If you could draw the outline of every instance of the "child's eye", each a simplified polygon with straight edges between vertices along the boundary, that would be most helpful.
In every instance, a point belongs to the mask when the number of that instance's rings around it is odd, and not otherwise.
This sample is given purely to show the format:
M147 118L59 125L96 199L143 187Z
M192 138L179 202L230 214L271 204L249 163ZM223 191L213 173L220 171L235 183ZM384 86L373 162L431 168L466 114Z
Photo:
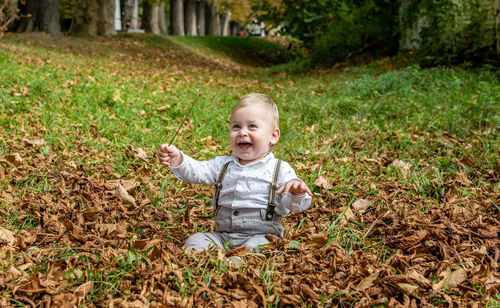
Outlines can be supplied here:
M240 129L240 125L234 124L232 127L232 129Z
M254 124L250 124L249 127L250 129L254 129L258 127Z

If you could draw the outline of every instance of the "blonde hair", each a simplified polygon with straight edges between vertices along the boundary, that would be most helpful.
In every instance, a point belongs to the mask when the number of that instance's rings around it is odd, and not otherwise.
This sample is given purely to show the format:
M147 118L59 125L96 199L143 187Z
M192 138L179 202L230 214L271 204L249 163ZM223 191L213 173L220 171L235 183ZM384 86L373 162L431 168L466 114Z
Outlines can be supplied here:
M260 104L264 105L271 114L272 118L272 122L273 128L279 128L279 114L278 109L276 105L271 98L266 95L259 93L250 93L243 96L240 100L234 107L232 111L231 116L232 117L236 111L242 108L252 105L256 104Z

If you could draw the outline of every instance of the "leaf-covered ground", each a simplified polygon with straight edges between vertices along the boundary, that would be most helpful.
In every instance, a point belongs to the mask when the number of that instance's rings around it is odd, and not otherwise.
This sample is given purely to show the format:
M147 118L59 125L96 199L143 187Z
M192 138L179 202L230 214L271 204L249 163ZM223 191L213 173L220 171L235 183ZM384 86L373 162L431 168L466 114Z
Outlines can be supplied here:
M213 307L353 306L358 307L466 307L499 306L500 260L499 133L499 76L495 71L439 68L425 70L408 64L405 59L386 59L370 64L298 75L240 66L225 59L206 58L179 49L159 37L141 36L100 39L51 38L38 35L6 35L0 42L0 270L0 306L14 306ZM226 119L232 105L246 92L257 91L270 94L281 108L282 137L276 155L288 160L315 193L313 204L307 212L290 215L284 220L285 238L275 238L257 255L243 249L197 253L182 250L183 242L191 233L215 229L210 202L212 187L179 183L168 170L157 165L155 154L158 145L171 137L198 91L203 91L203 98L176 141L190 155L202 159L227 152ZM226 258L237 254L245 261L239 269L227 263Z

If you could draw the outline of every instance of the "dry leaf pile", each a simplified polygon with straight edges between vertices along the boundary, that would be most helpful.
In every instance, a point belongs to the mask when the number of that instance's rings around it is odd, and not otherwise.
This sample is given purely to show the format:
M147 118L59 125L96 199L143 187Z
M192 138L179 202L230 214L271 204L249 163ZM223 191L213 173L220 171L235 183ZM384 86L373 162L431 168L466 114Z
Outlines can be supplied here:
M275 302L280 306L333 305L365 307L385 303L392 307L416 307L437 305L466 306L479 306L485 303L485 299L498 293L500 285L498 262L500 254L499 237L500 228L497 191L477 190L483 196L480 202L474 197L457 198L450 192L436 206L420 196L408 197L409 188L396 183L377 183L378 194L369 198L358 198L348 207L348 196L332 194L321 185L331 185L323 178L316 183L323 194L316 194L314 205L306 213L290 215L285 221L286 235L283 239L273 238L260 254L252 254L243 248L226 253L215 251L199 253L182 251L182 241L200 227L214 228L209 206L197 196L210 197L210 188L189 185L181 192L171 191L172 197L160 206L153 206L149 198L157 188L146 151L129 147L130 155L141 161L131 179L104 180L88 177L84 166L56 161L54 156L37 154L38 140L32 147L4 156L0 163L0 177L9 181L7 189L0 191L0 200L7 205L1 209L2 225L0 229L0 258L3 270L0 274L0 288L5 296L29 305L40 303L51 306L77 305L91 301L97 306L140 307L144 306L213 307L261 307ZM340 228L359 238L348 251L343 245L345 238L334 238L327 232L333 221L333 228ZM20 186L45 179L52 185L48 191L37 193L27 190L18 198ZM240 269L225 264L226 256L240 256L245 262ZM458 174L453 185L465 185ZM5 298L1 304L8 307L9 303ZM22 228L24 223L33 227Z
M159 170L152 150L127 145L122 148L133 163L126 177L113 174L112 157L107 146L91 148L77 137L72 145L50 144L43 139L45 129L34 116L30 117L31 130L19 127L24 136L9 136L0 130L4 156L0 157L0 307L19 305L54 307L94 306L113 307L310 307L322 306L361 307L483 307L492 299L500 303L500 198L498 190L498 170L484 170L469 157L453 160L460 170L453 173L442 172L444 180L432 179L430 184L444 191L438 198L425 197L414 187L401 183L414 172L411 164L385 154L380 157L361 157L355 153L368 144L361 139L353 140L353 157L332 158L327 148L337 137L318 141L316 149L300 158L291 154L290 162L298 172L319 172L312 188L315 192L312 207L307 212L290 215L284 220L285 238L272 238L260 254L253 254L243 248L230 251L187 252L182 249L185 239L194 232L215 230L210 201L212 188L186 184L170 185L164 200L158 197L164 183L174 178L165 167ZM205 75L196 72L235 72L239 68L201 58L195 61L185 52L156 49L143 49L140 43L116 39L96 39L96 43L109 45L95 52L76 39L66 38L58 42L58 48L93 58L111 57L114 67L140 59L140 70L122 71L123 75L154 75L160 79L178 78L177 83L208 82ZM321 167L331 160L343 164L352 164L357 177L349 187L342 187L337 174ZM218 141L209 136L199 141L205 145L199 152L204 155L221 148ZM24 35L40 46L50 47L54 40L37 36ZM19 61L42 67L47 60L23 55ZM225 77L210 82L213 86L239 87L243 84L228 82ZM227 257L240 256L244 263L239 267L228 264ZM380 177L384 169L396 170L401 176ZM264 87L259 80L246 80L245 87ZM28 96L27 88L15 89L15 96ZM467 168L476 167L473 177L468 176ZM167 110L171 106L163 104L155 110ZM112 114L109 121L119 121L119 115ZM318 128L313 125L306 130L312 134ZM100 141L97 132L88 138ZM70 87L78 81L68 80L66 87ZM192 75L182 73L189 69L195 71ZM166 81L164 91L170 90Z

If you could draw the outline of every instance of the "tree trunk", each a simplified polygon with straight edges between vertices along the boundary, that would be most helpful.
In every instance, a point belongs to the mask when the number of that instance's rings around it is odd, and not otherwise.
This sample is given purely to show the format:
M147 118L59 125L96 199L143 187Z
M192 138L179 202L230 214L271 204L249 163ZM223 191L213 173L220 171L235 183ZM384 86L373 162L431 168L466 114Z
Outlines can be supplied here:
M495 23L496 41L496 49L497 55L500 59L500 0L495 0L494 4L495 18Z
M196 5L196 10L197 30L197 34L201 36L206 35L206 31L205 22L206 24L205 15L205 11L206 3L203 1L198 1Z
M21 17L14 27L16 32L45 32L56 37L61 37L59 22L58 0L28 0L24 2L19 2L19 15Z
M121 3L121 12L122 28L125 32L126 31L130 29L135 29L133 25L134 9L135 1L138 1L136 0L122 0Z
M121 16L121 1L119 0L115 0L114 3L114 26L116 31L120 31L123 30Z
M230 34L230 27L231 15L231 11L232 10L228 9L225 15L222 15L222 23L221 28L222 26L221 33L224 36L229 36Z
M196 22L196 0L186 0L185 14L184 18L185 22L185 25L186 35L191 36L195 36L197 35Z
M167 21L165 13L165 2L162 1L160 4L158 14L158 19L160 34L165 35L169 34L168 33L168 30Z
M184 18L183 1L181 0L172 0L170 1L171 5L171 20L172 34L175 35L185 36L184 23Z
M75 2L72 23L68 33L75 35L94 36L111 36L116 35L116 31L114 27L114 0L79 0Z
M230 24L230 35L232 36L236 36L238 35L240 31L240 27L238 23L234 21L231 21Z
M221 31L220 14L216 11L218 10L217 6L213 5L210 5L206 8L208 8L208 12L207 16L209 17L207 21L208 27L207 31L208 35L220 35Z
M153 3L155 2L150 3L149 1L144 1L143 4L142 28L146 32L152 33L155 34L160 34L159 21L159 8L158 3Z

